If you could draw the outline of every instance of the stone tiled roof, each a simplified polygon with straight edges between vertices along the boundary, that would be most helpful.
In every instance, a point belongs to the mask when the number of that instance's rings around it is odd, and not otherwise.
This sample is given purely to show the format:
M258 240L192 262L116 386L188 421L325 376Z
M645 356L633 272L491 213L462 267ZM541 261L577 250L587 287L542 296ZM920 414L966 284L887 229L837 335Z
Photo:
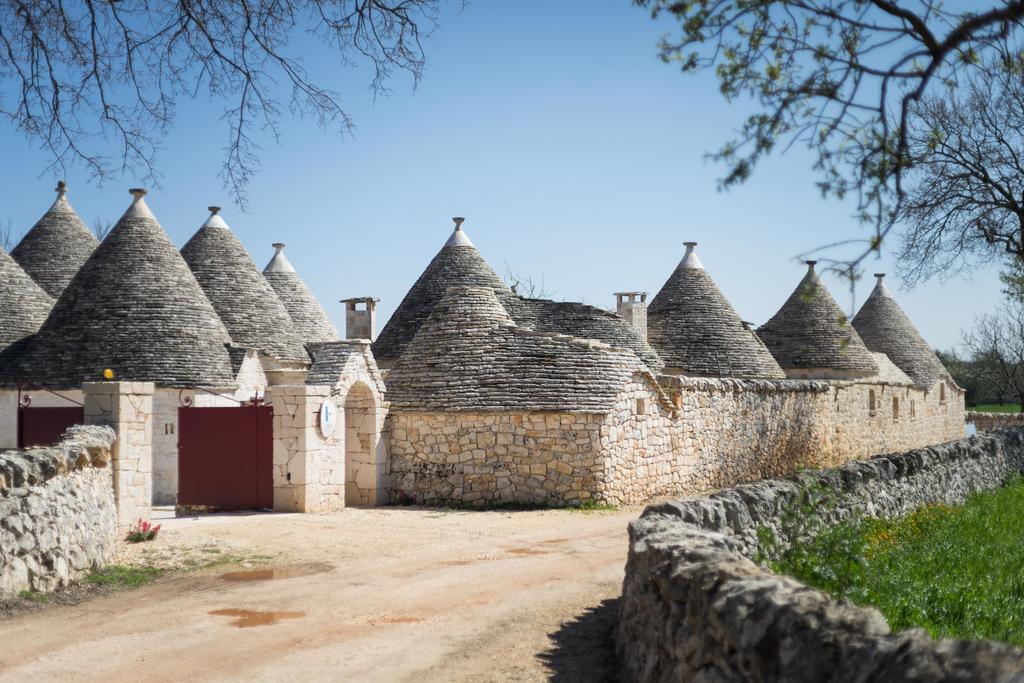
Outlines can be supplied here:
M78 387L84 380L97 380L105 368L113 369L117 378L127 381L151 381L161 386L184 386L233 387L234 375L227 347L231 337L179 253L144 202L142 190L133 190L134 201L68 286L17 365L20 378L58 388Z
M453 287L445 294L388 375L386 382L392 410L423 412L452 411L523 411L608 412L626 383L637 373L653 378L644 364L630 351L618 350L600 342L518 328L491 287Z
M219 213L219 207L210 207L211 215L205 223L181 249L181 254L227 329L236 346L257 349L277 359L309 362L302 340L295 334L292 321L281 300L256 266L246 249L235 236Z
M498 300L518 325L525 328L598 340L617 348L631 350L654 370L659 370L663 365L655 352L638 331L618 315L586 304L522 298L512 292L483 258L461 228L460 218L455 231L411 288L373 344L374 356L383 367L393 364L402 353L433 309L450 287L487 287L493 289Z
M873 376L864 380L867 382L900 386L912 386L913 382L909 376L904 373L901 369L892 362L886 354L878 352L871 352L873 358L879 371Z
M372 381L378 391L383 394L385 386L370 350L370 344L365 340L354 339L311 345L314 360L307 377L306 383L310 385L320 385L335 386L353 376L358 376L365 371L365 377Z
M57 188L57 199L50 208L11 251L11 255L32 278L54 299L58 298L68 284L99 243L71 206L66 196L66 186L61 180Z
M54 302L52 298L36 284L4 250L0 247L0 349L4 349L17 341L35 333L42 324L52 307Z
M793 293L774 316L758 330L758 334L782 368L789 370L832 370L856 376L870 376L877 372L873 358L858 334L825 287L814 269L814 262L810 261L807 273Z
M695 243L687 243L687 250L682 260L648 307L648 339L668 368L678 369L686 376L727 377L750 379L785 379L785 373L755 333L744 323L703 267L694 250Z
M912 379L915 386L926 389L932 387L935 382L948 376L948 372L886 287L881 274L876 274L878 279L874 289L851 322L869 350L886 354L892 361Z
M435 256L407 293L372 345L374 356L382 366L393 364L402 354L421 326L450 287L467 286L492 288L507 310L515 310L519 299L514 295L482 257L463 232L460 222L450 239Z
M601 341L615 348L633 351L653 371L658 371L665 365L641 333L618 314L585 304L574 302L560 302L548 300L522 298L511 314L519 326L539 331L570 335L576 337Z
M340 337L330 318L320 303L298 274L283 252L285 245L281 243L274 243L275 253L263 271L263 275L273 288L284 305L293 322L295 331L304 342L311 343L337 341Z

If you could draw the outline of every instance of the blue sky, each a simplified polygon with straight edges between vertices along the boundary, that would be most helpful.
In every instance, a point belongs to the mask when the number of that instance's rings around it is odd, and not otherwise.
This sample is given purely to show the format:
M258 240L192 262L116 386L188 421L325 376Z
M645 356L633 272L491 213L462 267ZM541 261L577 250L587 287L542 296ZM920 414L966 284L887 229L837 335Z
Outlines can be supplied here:
M428 47L430 60L426 76L415 91L405 76L391 81L392 95L372 100L365 71L336 66L321 49L294 48L342 97L357 126L353 136L341 137L308 121L285 119L279 142L263 135L262 169L250 186L248 214L233 206L218 176L226 134L217 101L184 102L160 160L161 188L150 189L149 204L179 247L204 223L208 204L224 205L223 215L262 267L272 254L271 241L286 241L288 256L342 329L344 317L339 298L378 296L382 324L451 231L451 215L467 216L465 230L499 274L508 269L544 282L553 297L611 307L615 290L658 290L682 256L684 240L696 240L703 263L744 319L761 324L781 305L805 272L793 257L821 244L864 235L847 205L822 199L813 184L809 155L798 149L765 162L746 185L722 194L715 183L724 169L702 158L728 138L748 112L721 99L713 75L686 76L657 59L656 40L670 28L624 0L501 3L481 0L461 11L448 6ZM942 282L934 280L907 292L891 277L890 285L929 343L944 348L954 345L976 314L992 311L1001 299L995 268ZM39 175L48 161L18 134L5 127L0 132L0 220L10 218L19 237L52 202L55 176ZM128 205L133 178L92 186L81 168L69 172L70 200L88 224L98 217L114 221ZM842 281L826 278L841 306L849 308L849 293ZM884 257L866 268L896 273L889 257ZM870 291L870 277L858 286L858 305Z

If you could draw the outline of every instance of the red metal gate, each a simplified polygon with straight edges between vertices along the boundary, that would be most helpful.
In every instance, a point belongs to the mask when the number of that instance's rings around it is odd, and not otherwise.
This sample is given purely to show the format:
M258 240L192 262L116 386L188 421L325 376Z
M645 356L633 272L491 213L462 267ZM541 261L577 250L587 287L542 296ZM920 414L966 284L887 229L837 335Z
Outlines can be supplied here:
M239 407L179 407L178 448L178 504L246 508L273 508L273 494L272 450L273 444L273 409L269 406L243 406Z
M18 448L25 448L33 446L49 446L57 443L64 432L69 426L84 424L84 408L80 406L62 407L35 407L19 406L17 417L17 440Z

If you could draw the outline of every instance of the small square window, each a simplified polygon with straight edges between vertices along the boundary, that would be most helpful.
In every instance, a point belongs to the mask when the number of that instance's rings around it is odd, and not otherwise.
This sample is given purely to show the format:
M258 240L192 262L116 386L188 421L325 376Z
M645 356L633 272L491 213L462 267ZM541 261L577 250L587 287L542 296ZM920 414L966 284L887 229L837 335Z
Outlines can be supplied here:
M636 414L643 415L647 413L646 406L646 400L641 398L642 399L637 399L636 404Z

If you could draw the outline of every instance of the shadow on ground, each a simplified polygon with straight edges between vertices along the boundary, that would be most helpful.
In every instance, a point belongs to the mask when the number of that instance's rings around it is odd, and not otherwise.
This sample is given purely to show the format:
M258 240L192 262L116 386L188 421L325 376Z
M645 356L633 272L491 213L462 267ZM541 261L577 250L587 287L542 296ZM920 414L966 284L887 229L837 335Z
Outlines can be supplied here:
M619 598L605 600L595 607L591 608L572 621L564 624L549 636L553 642L552 647L537 657L548 667L551 681L556 683L603 682L617 681L617 666L614 653L614 630L618 618Z

